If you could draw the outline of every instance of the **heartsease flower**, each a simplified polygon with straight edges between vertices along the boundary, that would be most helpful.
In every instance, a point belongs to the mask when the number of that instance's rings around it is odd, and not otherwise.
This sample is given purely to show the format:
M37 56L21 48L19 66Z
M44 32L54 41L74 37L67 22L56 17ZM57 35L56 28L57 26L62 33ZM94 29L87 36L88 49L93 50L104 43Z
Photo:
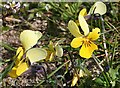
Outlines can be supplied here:
M63 48L59 45L66 39L62 39L60 40L55 43L54 43L51 41L50 41L47 49L45 50L47 50L47 54L46 61L50 61L54 60L54 58L55 56L60 57L64 56L63 55Z
M31 65L27 62L30 62L32 64L41 60L45 59L47 55L47 51L45 49L39 48L33 48L33 46L37 44L38 40L41 38L42 34L41 32L37 31L27 30L23 30L25 31L21 32L20 36L20 40L22 44L22 47L19 47L17 50L16 55L16 59L13 60L15 60L15 64L9 73L8 73L10 77L15 78L16 78L22 74L29 69L29 65Z
M73 76L72 83L71 82L71 87L75 86L80 78L87 75L86 74L81 68L78 72L77 70L77 75L76 72Z
M92 32L89 32L89 28L87 23L84 17L84 15L83 17L80 13L78 18L80 26L84 33L84 35L80 33L82 32L79 31L79 28L76 23L72 20L70 20L68 24L68 28L71 33L75 38L72 40L71 45L73 48L77 48L81 46L82 46L79 52L79 55L84 58L90 58L92 55L93 51L98 49L97 45L93 42L93 41L98 39L100 35L101 34L97 34L100 32L100 29L98 28L93 29Z
M19 47L17 50L16 54L17 58L16 58L14 67L13 67L9 73L8 73L10 77L15 78L16 78L26 71L27 69L28 71L29 65L26 61L25 62L23 57L24 51L22 47Z

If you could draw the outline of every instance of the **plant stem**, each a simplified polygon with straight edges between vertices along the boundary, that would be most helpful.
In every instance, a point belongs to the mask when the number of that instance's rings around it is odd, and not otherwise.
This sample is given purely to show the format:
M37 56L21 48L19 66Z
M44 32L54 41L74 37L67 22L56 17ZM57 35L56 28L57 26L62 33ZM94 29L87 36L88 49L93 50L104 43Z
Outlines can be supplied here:
M95 55L93 53L92 57L93 55L93 58L98 66L103 73L104 70L100 64L96 59Z
M69 53L68 51L69 57L70 55L70 60L72 64L71 64L73 69L75 70L73 70L75 74L76 74L78 79L79 79L79 76L77 71L74 65L73 58L72 60L73 56L72 58L73 53Z
M56 80L58 85L62 88L63 88L62 83L56 78L55 74L53 74L53 78ZM45 64L46 64L48 69L51 74L52 72L52 71L49 66L48 63L45 62Z
M109 82L105 73L106 72L102 72L102 74L104 77L108 86L108 88L109 88L110 84L110 82Z
M102 76L103 75L105 80L106 80L107 85L110 86L110 84L108 78L105 73L104 70L100 64L96 59L95 55L93 53L93 58L102 72Z
M57 69L47 76L47 80L48 79L52 76L59 70L66 64L71 61L69 60L67 61L63 64L57 68ZM36 88L36 87L41 85L41 84L45 82L45 80L43 80L38 84L33 87Z
M114 59L116 51L117 45L117 37L118 35L115 36L115 40L114 44L112 57L110 63L110 68L112 66L112 62Z
M107 49L106 42L105 43L106 39L104 33L105 31L104 20L101 15L100 18L102 22L102 27L103 37L102 35L103 39L103 45L105 50L106 60L109 64L108 55Z

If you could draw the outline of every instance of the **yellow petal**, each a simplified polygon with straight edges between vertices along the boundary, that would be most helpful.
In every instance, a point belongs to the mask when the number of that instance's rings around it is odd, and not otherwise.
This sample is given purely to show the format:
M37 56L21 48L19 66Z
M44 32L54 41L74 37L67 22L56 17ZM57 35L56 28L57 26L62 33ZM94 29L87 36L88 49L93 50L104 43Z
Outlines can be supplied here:
M71 43L71 45L73 48L77 48L81 46L83 42L83 38L79 37L78 38L74 38Z
M52 52L49 58L49 61L52 61L54 58L54 53Z
M92 33L91 31L87 37L88 38L92 40L97 40L99 38L100 34L97 33L101 31L100 30L99 28L96 28L92 30Z
M17 59L15 62L16 65L18 65L24 53L24 51L22 47L19 47L17 50L16 54L17 56L18 54Z
M27 70L28 70L28 65L26 62L22 63L21 62L21 66L20 64L16 70L16 74L19 76Z
M87 11L86 8L84 8L80 11L79 15L86 16L87 15Z
M99 13L100 15L104 15L105 14L107 10L106 6L103 2L99 1L94 4L94 9L95 7L94 13Z
M80 69L79 74L78 73L79 77L83 77L85 75L84 71Z
M79 20L80 26L83 31L85 36L88 35L89 31L89 28L87 23L85 19L82 15L79 15L78 20Z
M72 82L71 86L75 86L78 80L78 78L76 74L75 74L72 80Z
M81 34L77 25L73 20L70 20L68 24L68 28L70 32L74 37L79 37L83 35Z
M31 63L37 62L46 58L47 56L47 51L45 49L41 48L33 48L29 50L28 50L26 54L26 58L27 56L28 58L29 59Z
M89 43L88 41L86 45L86 43L83 44L79 52L79 55L84 58L90 58L92 55L93 51L98 49L97 45L92 42Z
M53 51L51 51L48 49L46 49L47 53L47 55L45 59L47 61L48 61L50 56L52 52Z
M16 73L16 69L18 68L14 67L12 69L8 74L9 76L13 78L17 78L18 76Z
M21 32L20 36L20 40L22 44L25 49L25 51L26 51L35 45L36 45L36 44L41 37L42 37L42 33L38 31L27 30L23 30L25 31Z
M63 56L63 48L59 45L55 46L56 53L55 51L56 56L61 57Z
M45 59L47 61L49 61L50 56L52 52L51 50L47 49L46 48L47 54L47 55Z
M24 52L22 47L18 47L17 52L16 52L16 55L18 55L18 57L16 58L21 59L21 57L22 57ZM18 54L19 54L19 55Z

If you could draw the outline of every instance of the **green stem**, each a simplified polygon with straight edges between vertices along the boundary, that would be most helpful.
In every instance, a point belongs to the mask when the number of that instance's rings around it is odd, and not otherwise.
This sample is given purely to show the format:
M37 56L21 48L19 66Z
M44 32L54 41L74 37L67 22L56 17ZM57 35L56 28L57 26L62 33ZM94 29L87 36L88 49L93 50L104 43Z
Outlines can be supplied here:
M59 84L61 88L63 88L62 84L57 78L55 75L56 74L53 74L53 78L57 81L57 84ZM49 66L47 62L46 64L48 69L51 74L52 72L52 71ZM47 80L47 75L46 78Z
M73 53L69 53L68 51L68 53L70 57L71 63L73 64L71 64L73 69L75 70L73 70L74 72L77 76L79 78L78 72L77 71L74 65L73 58L72 60L73 56L72 58Z
M119 33L118 29L112 24L109 22L105 21L105 24L111 29L113 30L111 31L117 31L115 32Z
M102 27L103 37L102 35L103 39L103 44L105 51L106 59L107 63L109 63L108 56L107 48L106 44L105 40L106 42L106 39L104 33L105 31L104 20L101 15L100 18L102 22Z
M98 66L101 70L102 71L102 75L103 75L106 82L109 87L110 85L108 78L105 73L104 70L100 64L96 59L95 55L93 53L93 58Z
M98 66L103 73L104 70L100 64L96 59L95 55L93 53L92 57L93 55L93 58Z
M71 61L69 60L60 66L54 71L49 75L48 75L47 79L48 79L52 76L59 70L66 64ZM43 80L38 84L33 87L35 88L45 82L45 80Z
M112 66L112 62L114 59L115 54L117 45L117 38L118 34L117 36L116 34L115 39L114 45L113 48L114 46L113 51L112 57L110 63L110 68Z
M107 85L107 87L110 87L110 84L106 75L105 72L102 72L102 76L103 75Z

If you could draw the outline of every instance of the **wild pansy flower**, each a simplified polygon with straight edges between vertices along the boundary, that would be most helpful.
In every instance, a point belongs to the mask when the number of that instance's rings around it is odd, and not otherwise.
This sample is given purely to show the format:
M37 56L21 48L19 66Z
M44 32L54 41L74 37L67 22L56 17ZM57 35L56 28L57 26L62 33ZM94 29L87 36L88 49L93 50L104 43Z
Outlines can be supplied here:
M92 42L93 41L98 39L99 37L98 31L99 33L100 31L100 29L98 28L93 29L92 32L89 32L89 29L86 21L85 20L89 19L91 14L97 14L97 13L101 15L104 15L106 13L107 9L106 5L102 2L101 1L97 1L90 9L90 10L87 15L87 10L88 9L84 8L79 12L79 18L77 22L75 24L75 22L71 20L70 22L69 20L68 27L68 28L73 35L74 37L75 35L76 39L75 37L71 43L71 46L75 48L77 48L82 45L82 46L79 52L80 56L86 58L90 58L92 54L93 51L98 49L97 45ZM84 35L81 34L78 27L79 26L79 24L84 33ZM87 53L85 56L85 52ZM78 37L80 38L77 38Z
M80 33L82 32L79 31L79 28L76 23L72 20L70 20L68 24L68 28L71 33L75 38L72 40L71 45L73 48L77 48L81 46L81 48L79 52L79 55L84 58L90 58L93 52L93 51L98 49L97 45L96 44L95 45L93 41L97 40L99 38L100 34L98 34L100 31L100 29L98 28L93 29L92 32L89 32L89 28L87 23L85 19L82 15L79 14L78 18L80 26L84 33L84 35Z
M17 56L14 67L12 69L9 73L10 76L14 78L18 77L19 76L27 70L28 70L29 66L28 61L29 60L32 65L34 62L37 62L46 58L47 54L47 51L45 49L39 48L32 48L33 46L37 44L38 40L41 38L42 34L41 32L37 31L27 30L23 30L25 31L21 32L20 36L20 40L23 46L24 47L20 47L17 49L16 56ZM25 55L24 57L23 59L23 55Z
M78 74L74 74L71 85L72 87L76 85L78 80L80 80L78 79L86 75L84 71L81 69L79 69L81 70L76 73Z
M26 62L25 62L23 57L24 51L22 47L19 47L17 50L16 55L17 57L15 61L15 64L11 71L8 73L10 77L15 78L16 78L21 75L21 74L27 70L28 70L29 66L30 65Z
M60 40L55 43L54 43L51 41L49 42L48 49L45 50L47 50L47 54L46 61L52 61L54 58L54 56L62 57L63 55L63 48L59 45L66 39L62 39Z

